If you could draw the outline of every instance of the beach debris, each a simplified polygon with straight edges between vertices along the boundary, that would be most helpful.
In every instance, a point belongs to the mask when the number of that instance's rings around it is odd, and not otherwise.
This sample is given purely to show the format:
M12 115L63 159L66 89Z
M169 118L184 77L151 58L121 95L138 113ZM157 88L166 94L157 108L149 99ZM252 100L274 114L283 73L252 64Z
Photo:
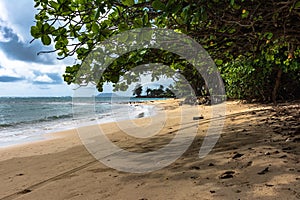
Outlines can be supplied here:
M287 138L285 141L285 142L289 142L292 141L291 138Z
M29 189L25 189L17 193L20 194L26 194L31 192L32 190Z
M211 192L212 194L217 192L213 190L210 190L210 194Z
M193 166L189 168L192 170L200 170L200 167L196 166Z
M186 97L182 103L182 104L195 105L200 105L200 103L198 101L197 97L193 96L190 96ZM205 101L204 103L206 103Z
M253 162L251 161L249 161L246 166L248 167L252 165Z
M290 147L286 147L281 149L284 151L288 151L293 149Z
M232 157L232 159L236 159L241 157L245 154L237 153Z
M286 158L287 156L288 155L283 155L278 158Z
M241 166L241 168L246 168L252 165L253 163L254 162L250 161L245 164L246 165Z
M138 118L143 118L145 116L144 112L140 113L139 113L137 117Z
M192 120L197 120L204 119L204 117L202 116L197 116L192 118L194 119Z
M227 171L225 172L218 178L223 179L233 178L233 174L235 174L235 172L233 171Z
M269 172L269 167L266 167L266 168L256 174L262 175L268 172Z
M20 174L16 174L16 176L23 176L25 174L22 173L18 173Z
M275 185L271 184L266 184L268 183L264 184L268 187L273 187Z

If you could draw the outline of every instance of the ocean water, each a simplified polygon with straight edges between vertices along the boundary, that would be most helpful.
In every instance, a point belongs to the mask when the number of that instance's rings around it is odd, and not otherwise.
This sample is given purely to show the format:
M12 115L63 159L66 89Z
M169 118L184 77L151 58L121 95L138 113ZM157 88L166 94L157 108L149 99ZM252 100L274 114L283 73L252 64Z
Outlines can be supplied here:
M4 147L25 142L43 139L47 133L70 129L82 126L99 123L103 123L123 120L151 116L155 114L155 110L153 106L133 103L143 101L156 100L154 99L121 98L123 97L113 98L106 97L84 98L60 97L33 97L23 98L1 97L0 100L0 147Z

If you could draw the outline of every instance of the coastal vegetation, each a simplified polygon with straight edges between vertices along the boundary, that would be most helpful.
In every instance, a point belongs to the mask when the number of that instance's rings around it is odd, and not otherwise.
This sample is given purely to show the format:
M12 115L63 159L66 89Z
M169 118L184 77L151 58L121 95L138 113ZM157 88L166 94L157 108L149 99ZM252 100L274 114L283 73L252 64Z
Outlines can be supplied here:
M142 95L143 90L143 86L141 84L137 84L135 87L135 89L133 91L133 95L134 95L139 98L172 98L176 97L174 93L173 94L172 89L168 88L169 87L165 88L163 87L165 86L161 85L157 88L152 89L149 87L147 87L146 91L146 95ZM172 87L171 85L170 87Z
M96 0L92 1L86 0L35 0L36 6L39 10L35 17L37 22L31 29L31 33L34 39L41 39L44 45L54 45L53 51L41 51L41 53L57 52L60 60L72 56L76 56L78 62L71 66L66 67L64 79L68 84L82 82L75 78L81 63L96 47L98 43L119 33L128 30L145 27L173 29L177 32L186 34L203 46L213 59L221 73L226 89L227 97L268 102L300 98L300 0L285 1L279 0L270 1L250 0L156 0L152 1L146 0ZM209 93L204 81L191 64L170 52L158 49L143 49L130 52L125 55L121 56L112 63L98 80L84 80L94 82L100 92L104 82L112 82L116 89L127 90L129 84L138 80L139 74L136 74L124 83L120 83L120 77L138 65L148 63L162 63L179 72L189 81L197 96ZM169 76L158 68L152 75L154 79L162 75Z

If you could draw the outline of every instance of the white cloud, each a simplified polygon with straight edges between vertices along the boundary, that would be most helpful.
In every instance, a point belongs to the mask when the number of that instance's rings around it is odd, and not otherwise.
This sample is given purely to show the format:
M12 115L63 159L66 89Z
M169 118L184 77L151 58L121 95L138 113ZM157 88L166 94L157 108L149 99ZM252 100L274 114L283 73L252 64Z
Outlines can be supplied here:
M56 64L52 65L48 65L44 64L27 62L18 60L9 60L0 48L0 66L2 66L2 68L8 69L12 69L19 75L29 79L34 79L36 76L34 72L37 71L43 74L46 73L56 73L63 74L65 70L65 65L64 61L56 61Z
M8 27L12 28L13 30L23 42L26 41L31 40L30 29L31 25L34 25L34 14L35 16L34 1L32 0L1 0L0 3L0 18L7 23Z
M36 63L32 63L21 61L8 59L5 55L0 48L0 76L3 76L19 78L23 78L24 80L17 82L0 82L0 96L68 96L72 95L72 88L65 83L52 85L44 85L34 84L34 82L41 83L49 84L54 83L54 80L50 78L47 74L55 73L59 75L64 74L65 66L63 62L57 62L57 65L45 65Z
M18 74L12 69L8 69L3 67L4 68L0 68L0 76L5 76L16 77L20 77L18 78L22 77Z
M37 57L36 53L42 50L48 50L53 47L44 47L38 39L34 43L30 44L29 43L32 39L30 32L30 27L35 24L34 14L37 12L34 8L34 0L0 0L0 96L67 96L72 95L72 88L62 81L61 75L64 73L66 65L70 65L74 64L74 58L69 58L62 61L55 60L56 54L51 55L47 54Z
M42 76L37 76L33 81L46 83L50 83L54 82L49 76L45 75L40 75Z
M65 96L72 95L72 88L62 81L61 75L64 73L66 63L73 62L69 59L62 61L55 60L55 54L51 55L47 54L37 57L36 52L47 49L46 47L42 46L40 41L38 40L31 44L28 42L33 38L30 34L30 28L34 23L34 16L37 11L34 8L34 0L0 0L0 81L0 96Z
M6 2L2 0L1 2L0 0L0 19L2 19L4 21L8 21L8 16L7 12L6 5L7 2Z
M6 58L5 54L0 50L0 66L2 66L1 70L2 74L0 75L9 75L13 72L17 77L24 77L28 79L33 79L35 76L31 68L31 65L29 65L25 62L21 61L16 61L18 60L13 61Z

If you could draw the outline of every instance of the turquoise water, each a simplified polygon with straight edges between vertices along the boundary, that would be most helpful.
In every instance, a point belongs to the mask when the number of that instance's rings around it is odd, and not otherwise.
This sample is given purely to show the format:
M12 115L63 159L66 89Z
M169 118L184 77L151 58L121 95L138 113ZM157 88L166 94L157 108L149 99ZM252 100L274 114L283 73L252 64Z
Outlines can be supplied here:
M148 106L141 104L135 104L131 102L137 102L157 100L158 99L149 99L143 98L139 99L135 98L129 98L119 97L115 98L103 97L75 99L71 97L39 97L17 98L2 97L0 100L0 147L3 147L43 138L43 134L77 127L92 124L109 122L137 118L141 116L152 116L155 112L152 106Z

